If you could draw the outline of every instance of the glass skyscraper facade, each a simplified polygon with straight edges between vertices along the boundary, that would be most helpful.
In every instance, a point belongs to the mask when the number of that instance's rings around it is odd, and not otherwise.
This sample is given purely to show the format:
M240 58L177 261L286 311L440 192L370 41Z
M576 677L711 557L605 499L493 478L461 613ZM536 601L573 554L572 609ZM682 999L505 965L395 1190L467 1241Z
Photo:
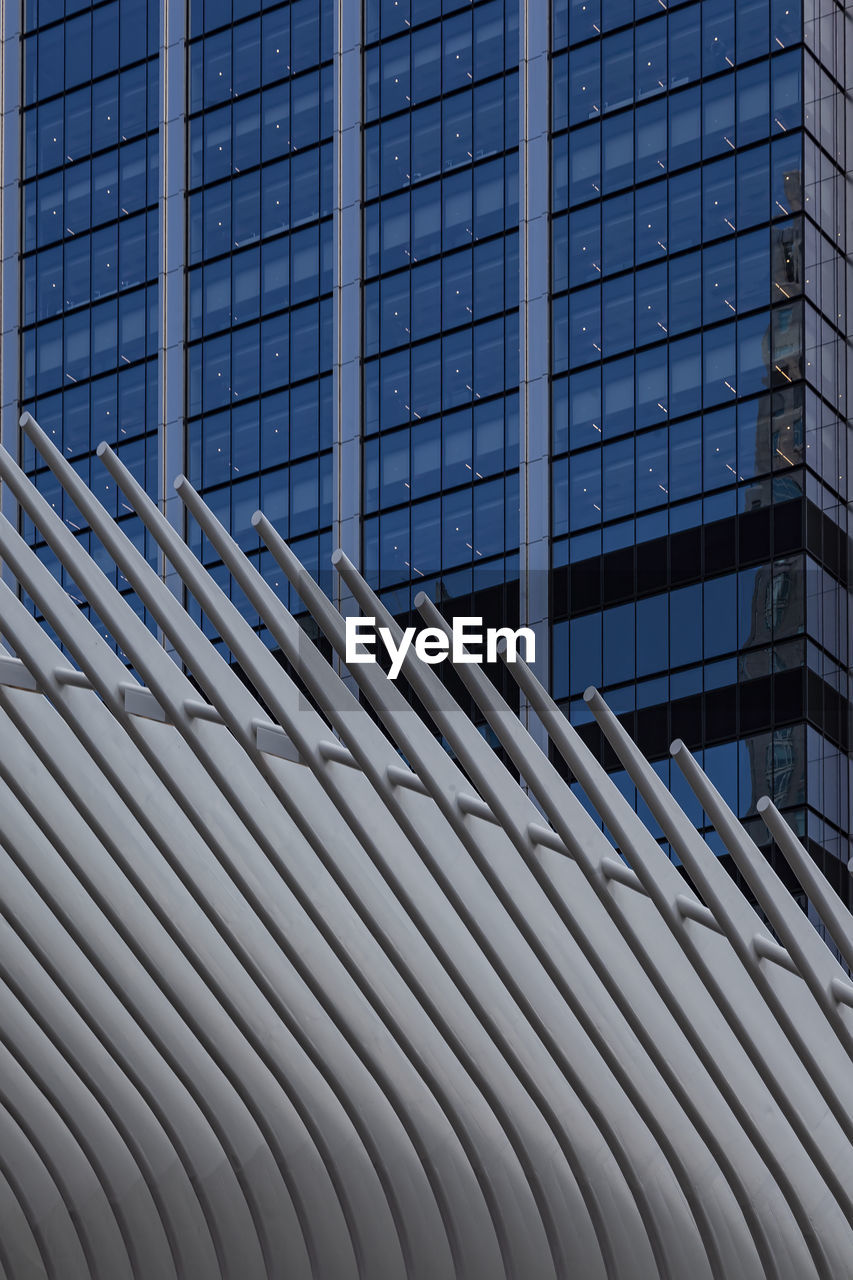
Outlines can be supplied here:
M666 746L676 736L703 747L705 768L744 819L765 792L790 811L798 831L833 856L822 861L846 881L849 822L848 738L847 371L845 127L844 13L833 3L812 12L780 0L713 0L667 5L639 2L555 5L552 58L552 545L553 689L577 724L585 719L582 689L596 683L677 788L679 771L666 762Z
M129 519L110 478L92 459L99 440L107 440L139 480L156 489L158 433L157 393L159 193L159 18L157 5L140 0L113 0L98 6L30 0L22 10L23 40L4 39L4 73L7 86L15 83L11 64L18 59L21 111L12 140L6 125L3 230L4 264L3 292L7 313L17 281L7 262L10 245L19 251L19 334L5 335L3 357L4 388L9 388L18 363L20 405L28 407L114 515ZM49 470L37 468L32 448L24 447L21 462L40 489L88 547L90 536ZM56 564L48 547L37 543L39 554L52 568ZM19 211L10 207L9 191L19 185ZM132 521L136 543L144 550L144 530ZM9 172L9 156L21 158L18 172Z
M188 477L247 553L258 554L258 540L249 523L260 505L316 574L332 553L333 177L333 4L310 0L265 7L226 0L206 0L190 7L188 55L186 462ZM193 525L189 541L207 565L218 559ZM285 589L266 552L260 567Z
M28 0L4 7L2 435L55 505L61 494L17 436L17 414L28 407L120 519L124 509L92 452L108 439L216 573L216 555L173 497L171 480L183 470L286 600L299 608L249 524L259 505L333 591L328 555L340 544L401 617L421 589L452 611L535 627L538 672L595 750L614 768L580 696L594 682L677 791L667 746L682 736L752 830L756 799L770 793L840 890L849 894L849 432L853 18L837 0L333 0L173 2ZM62 512L82 540L91 536L72 510Z
M428 589L439 577L448 596L463 596L517 574L518 512L518 9L503 0L444 6L416 1L411 5L369 5L366 12L364 174L364 339L363 566L369 578L393 592L397 610L408 611L410 587Z

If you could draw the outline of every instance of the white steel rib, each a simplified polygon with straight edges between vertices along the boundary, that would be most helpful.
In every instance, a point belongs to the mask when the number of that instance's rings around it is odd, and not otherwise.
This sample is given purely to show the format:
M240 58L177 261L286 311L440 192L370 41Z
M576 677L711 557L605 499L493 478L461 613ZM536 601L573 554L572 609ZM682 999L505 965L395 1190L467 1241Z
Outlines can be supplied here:
M8 521L0 516L0 558L50 627L43 626L5 580L0 591L0 915L0 1280L262 1280L802 1280L853 1275L853 984L725 802L681 743L672 754L758 902L759 917L598 694L588 691L590 710L685 869L680 872L522 660L506 667L550 738L549 758L477 664L456 669L515 771L505 766L432 669L409 651L402 668L418 710L376 664L345 665L345 621L265 517L252 523L338 660L328 661L184 477L175 488L278 650L282 664L108 447L97 452L157 547L241 667L234 670L29 414L20 426L173 650L164 646L7 452L0 449L0 476L76 588L73 598ZM848 965L853 959L853 919L778 812L765 800L758 809ZM399 635L396 622L344 555L332 560L359 609ZM418 598L426 625L449 629L433 604ZM553 762L558 756L586 794L584 805Z

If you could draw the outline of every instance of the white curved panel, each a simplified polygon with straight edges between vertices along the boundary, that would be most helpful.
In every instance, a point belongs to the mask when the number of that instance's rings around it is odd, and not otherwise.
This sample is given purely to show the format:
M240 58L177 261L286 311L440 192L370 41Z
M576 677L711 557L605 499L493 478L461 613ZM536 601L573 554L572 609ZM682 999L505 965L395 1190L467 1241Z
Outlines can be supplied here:
M107 448L99 456L242 667L240 680L28 415L21 425L167 637L192 679L172 660L4 451L0 474L102 622L98 631L2 517L0 555L61 638L70 662L5 584L0 584L0 630L15 651L0 666L0 1269L18 1278L304 1277L313 1280L498 1280L616 1280L847 1277L853 1252L852 985L686 751L675 755L774 927L771 936L602 701L590 695L593 713L690 874L680 875L523 662L509 669L619 848L615 848L478 666L460 665L458 674L527 786L517 783L431 670L410 654L402 671L430 718L425 722L378 667L355 665L349 675L377 718L372 719L184 479L175 487L312 696L311 703ZM254 525L339 657L344 658L343 621L266 519ZM845 954L853 954L849 917L772 807L765 816ZM397 625L343 555L333 562L362 610ZM119 660L103 633L116 640L145 684ZM418 601L429 625L445 625L429 601Z

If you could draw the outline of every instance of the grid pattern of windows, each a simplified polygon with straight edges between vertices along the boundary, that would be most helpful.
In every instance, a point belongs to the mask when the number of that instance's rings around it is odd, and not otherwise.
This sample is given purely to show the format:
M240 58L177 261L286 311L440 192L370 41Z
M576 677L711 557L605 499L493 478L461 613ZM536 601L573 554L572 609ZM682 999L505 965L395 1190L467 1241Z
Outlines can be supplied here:
M388 595L395 613L409 610L411 588L440 594L459 597L517 576L518 517L518 10L514 0L410 4L370 0L366 6L364 177L365 191L363 562L367 577Z
M599 746L580 693L596 682L653 759L682 735L747 822L759 793L769 791L804 835L846 860L849 822L849 477L849 12L839 0L551 0L550 76L532 85L532 128L549 100L550 232L524 267L529 287L550 311L550 573L551 687L587 739ZM302 608L249 523L259 505L326 586L333 525L335 172L347 170L347 203L361 176L362 263L338 294L360 291L363 347L340 357L349 370L361 355L360 476L360 527L362 568L398 617L409 613L415 590L497 624L515 620L519 605L519 0L354 0L363 23L360 119L335 122L335 0L188 0L186 57L186 193L176 194L186 226L186 473L292 610ZM91 455L106 438L152 495L157 492L158 262L160 0L24 0L22 136L21 398L154 563L155 550ZM23 466L87 546L91 535L24 440ZM192 521L189 541L252 623L259 622ZM25 519L24 532L51 568L55 560ZM361 135L361 155L334 155ZM534 146L527 177L541 172Z
M690 500L690 509L672 513L679 527L728 514L737 508L736 485L744 483L742 503L755 504L755 478L803 462L803 187L801 47L786 47L802 37L794 5L758 5L732 5L693 2L586 41L588 29L578 18L592 6L572 7L572 46L553 58L553 368L554 536L591 531L557 556L576 559L666 531L667 515L624 523L626 517ZM565 11L555 14L556 38L569 39ZM618 25L617 5L604 7L611 25ZM704 510L696 500L713 493Z
M122 517L123 505L109 476L91 457L101 439L111 444L139 481L154 491L157 459L158 89L159 10L155 0L115 0L92 6L58 0L27 0L25 16L23 114L22 399L114 516ZM23 464L39 488L88 548L90 534L48 470L37 468L33 448L24 442ZM126 530L143 550L147 540L140 523L132 518ZM40 557L59 574L51 551L36 543ZM24 534L35 544L35 531L25 519Z
M608 687L670 674L669 687L643 687L645 705L731 684L762 674L768 669L767 646L776 645L775 662L780 669L803 664L802 640L790 645L789 638L801 636L804 593L804 556L799 556L736 571L593 612L555 626L556 667L554 693L561 699L592 684ZM569 641L572 647L571 656L564 652ZM745 651L738 667L737 651Z
M845 499L850 497L848 477L851 435L848 379L851 373L849 305L853 297L847 253L852 212L849 201L850 66L849 13L842 4L807 1L804 12L803 96L804 143L806 454L806 491L815 507L850 531ZM850 696L850 606L849 579L812 562L808 565L806 611L807 665L814 688L811 703L817 704L819 684L826 690L823 701L841 697L846 715ZM817 846L828 849L846 862L849 856L851 765L839 752L836 744L807 727L807 833ZM845 110L848 152L845 156Z
M260 566L287 602L288 586L250 526L251 515L260 506L312 570L327 567L331 550L332 495L333 81L332 57L333 7L329 1L301 0L260 9L259 3L209 1L191 7L189 69L187 436L189 477L242 547L260 558ZM190 542L209 566L219 557L192 524ZM250 620L257 620L236 590L233 598Z
M606 689L611 706L661 738L682 735L717 759L724 792L745 817L763 791L802 811L798 827L806 831L805 803L821 811L821 842L846 859L848 846L825 823L840 825L846 803L835 797L830 819L822 798L806 788L804 715L824 724L825 704L848 697L847 569L810 559L814 521L835 522L846 536L847 458L843 281L837 246L843 241L839 112L843 109L842 39L837 44L796 0L683 0L669 3L554 0L552 80L552 564L562 586L554 591L553 688L582 727L588 716L579 695L590 682ZM847 735L832 713L827 720L836 756ZM832 47L831 67L821 67L821 49ZM744 522L765 512L765 530Z

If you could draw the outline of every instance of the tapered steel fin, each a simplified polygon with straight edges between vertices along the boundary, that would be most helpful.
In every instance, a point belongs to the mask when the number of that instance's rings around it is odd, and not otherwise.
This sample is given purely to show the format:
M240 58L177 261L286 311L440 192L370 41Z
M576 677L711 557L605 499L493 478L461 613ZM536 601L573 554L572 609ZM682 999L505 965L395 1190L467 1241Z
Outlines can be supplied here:
M502 646L500 656L546 736L534 739L479 665L457 662L455 669L510 767L413 647L402 657L399 685L376 664L347 662L345 621L262 512L252 525L337 656L332 664L183 476L175 489L253 612L236 607L109 448L97 454L209 625L203 630L29 414L20 425L117 568L110 577L2 448L0 475L61 566L74 597L2 516L0 557L54 634L0 581L0 1192L0 1270L9 1275L209 1280L216 1275L303 1280L684 1280L848 1278L853 1244L853 983L682 743L672 753L762 912L750 905L600 695L588 690L589 707L655 821L651 831L565 718L531 667ZM758 810L849 967L853 958L852 918L769 800ZM352 601L399 642L400 627L343 553L332 559ZM438 609L421 595L415 603L427 625L451 634ZM114 584L135 592L171 653Z

